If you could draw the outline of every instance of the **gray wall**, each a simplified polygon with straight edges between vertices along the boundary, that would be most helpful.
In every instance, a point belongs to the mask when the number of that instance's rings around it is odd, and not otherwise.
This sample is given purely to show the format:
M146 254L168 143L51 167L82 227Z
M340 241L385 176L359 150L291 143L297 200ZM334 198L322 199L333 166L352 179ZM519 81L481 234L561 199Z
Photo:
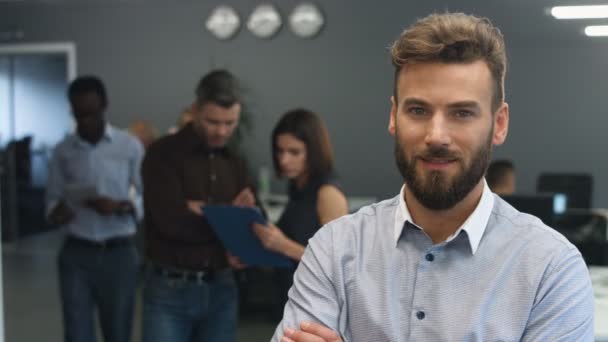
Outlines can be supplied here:
M598 42L582 37L574 26L560 26L524 0L502 1L419 1L382 2L334 0L320 2L328 20L325 30L314 40L297 40L285 26L273 40L258 40L244 29L229 42L217 42L202 28L205 17L220 1L141 1L127 2L106 1L104 5L91 1L87 4L13 4L0 7L0 22L7 27L20 27L25 33L27 41L76 41L79 73L94 73L103 77L109 88L111 121L123 127L137 117L148 117L163 130L173 124L180 109L192 100L193 87L202 74L214 67L228 67L240 77L248 89L248 99L255 116L254 130L247 138L247 148L253 168L270 163L269 134L278 117L288 109L298 106L308 107L323 115L330 129L337 157L337 167L347 192L352 195L393 196L398 190L400 180L392 156L392 141L386 130L392 86L392 72L385 48L414 19L435 10L461 10L491 17L504 30L510 59L507 83L507 96L511 106L511 128L507 145L496 149L496 157L511 157L517 163L520 191L533 193L536 176L543 170L592 172L596 179L595 206L608 207L608 162L605 157L604 131L608 124L605 102L607 72L608 40ZM238 10L242 17L248 15L257 1L227 1ZM283 14L287 14L297 1L275 1ZM531 25L545 30L533 31Z

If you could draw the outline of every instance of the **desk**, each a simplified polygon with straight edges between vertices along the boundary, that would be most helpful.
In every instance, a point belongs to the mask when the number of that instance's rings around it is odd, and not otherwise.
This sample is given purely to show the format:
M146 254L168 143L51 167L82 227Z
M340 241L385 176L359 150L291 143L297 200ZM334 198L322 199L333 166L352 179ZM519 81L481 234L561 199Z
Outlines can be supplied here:
M595 299L595 342L608 342L608 267L598 266L590 266L589 268Z
M608 209L602 208L594 208L596 209L591 209L591 212L596 215L604 217L606 220L607 222L608 220ZM608 242L608 225L606 225L606 239Z
M277 222L281 215L288 200L287 195L281 194L269 194L266 199L261 199L263 205L268 215L270 222ZM347 199L349 207L349 212L354 212L362 207L376 202L378 200L374 197L358 196L348 196Z

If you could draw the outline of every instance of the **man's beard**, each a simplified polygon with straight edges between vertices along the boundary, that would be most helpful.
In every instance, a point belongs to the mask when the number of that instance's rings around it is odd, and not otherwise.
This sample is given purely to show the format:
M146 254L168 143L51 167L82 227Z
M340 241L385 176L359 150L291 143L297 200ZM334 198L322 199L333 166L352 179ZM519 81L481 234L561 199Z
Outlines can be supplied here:
M395 157L397 165L408 189L412 192L416 199L425 207L432 210L446 210L452 208L466 197L479 182L486 172L491 157L493 128L486 141L474 155L469 166L463 165L464 161L457 155L443 147L432 147L415 156L408 158L403 147L399 142L399 133L395 134ZM463 166L461 172L451 178L444 172L434 170L427 172L426 176L419 177L416 171L416 161L420 161L420 157L427 160L438 159L453 160Z

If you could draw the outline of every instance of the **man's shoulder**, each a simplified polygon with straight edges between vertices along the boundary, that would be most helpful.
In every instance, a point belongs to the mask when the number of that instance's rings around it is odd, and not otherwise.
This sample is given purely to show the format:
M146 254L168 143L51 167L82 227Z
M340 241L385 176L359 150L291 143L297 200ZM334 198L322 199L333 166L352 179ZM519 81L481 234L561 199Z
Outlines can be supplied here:
M157 139L149 145L146 154L166 154L171 153L169 154L179 153L181 149L179 148L180 140L178 136L179 132L178 133L165 135Z
M53 155L56 157L60 156L63 153L69 153L69 151L74 145L77 142L75 134L71 133L67 133L53 148Z
M492 227L490 233L497 234L511 246L518 245L524 246L534 254L541 256L556 254L562 254L572 250L576 250L576 247L570 242L559 232L546 224L536 216L521 212L514 208L496 195L496 199L489 224Z
M112 131L112 136L114 144L123 149L130 148L143 151L143 147L138 139L133 135L126 130L114 126L110 126Z
M330 222L316 234L319 239L326 239L331 237L335 241L340 241L345 242L351 240L358 240L375 235L386 236L391 237L394 221L394 213L398 205L398 196L375 203L363 207L353 213L341 217Z
M126 130L112 125L107 125L110 127L111 131L112 137L120 141L126 141L124 140L131 142L137 141L136 137Z

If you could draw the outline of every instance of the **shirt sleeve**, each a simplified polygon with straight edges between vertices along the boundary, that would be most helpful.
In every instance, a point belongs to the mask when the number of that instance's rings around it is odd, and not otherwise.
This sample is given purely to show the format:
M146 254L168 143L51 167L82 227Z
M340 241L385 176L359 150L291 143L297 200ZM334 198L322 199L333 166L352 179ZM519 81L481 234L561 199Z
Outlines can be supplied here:
M57 205L64 195L64 188L65 182L62 175L61 168L60 153L61 149L59 144L53 151L49 164L49 172L46 188L45 201L46 209L45 213L47 218Z
M334 277L337 273L332 271L334 267L333 249L332 229L324 227L311 239L294 276L294 282L288 294L288 301L285 307L283 318L277 327L272 340L274 342L280 342L285 328L298 328L302 321L318 322L342 335L345 323L341 318L342 304L335 287L337 283Z
M142 189L143 189L141 173L141 166L144 155L144 151L143 147L140 142L135 140L133 146L134 146L133 151L134 149L133 155L130 161L129 170L129 183L133 190L133 192L129 194L135 212L135 216L137 221L141 221L143 217L143 204Z
M570 341L594 341L594 301L592 287L588 270L580 253L575 248L571 248L548 268L538 291L536 299L523 335L522 342L543 341L565 342Z
M177 170L160 150L154 150L152 146L147 152L144 157L141 170L144 189L143 193L146 229L153 229L165 238L170 240L197 243L205 241L205 236L200 228L203 218L191 212L187 207L184 194Z

